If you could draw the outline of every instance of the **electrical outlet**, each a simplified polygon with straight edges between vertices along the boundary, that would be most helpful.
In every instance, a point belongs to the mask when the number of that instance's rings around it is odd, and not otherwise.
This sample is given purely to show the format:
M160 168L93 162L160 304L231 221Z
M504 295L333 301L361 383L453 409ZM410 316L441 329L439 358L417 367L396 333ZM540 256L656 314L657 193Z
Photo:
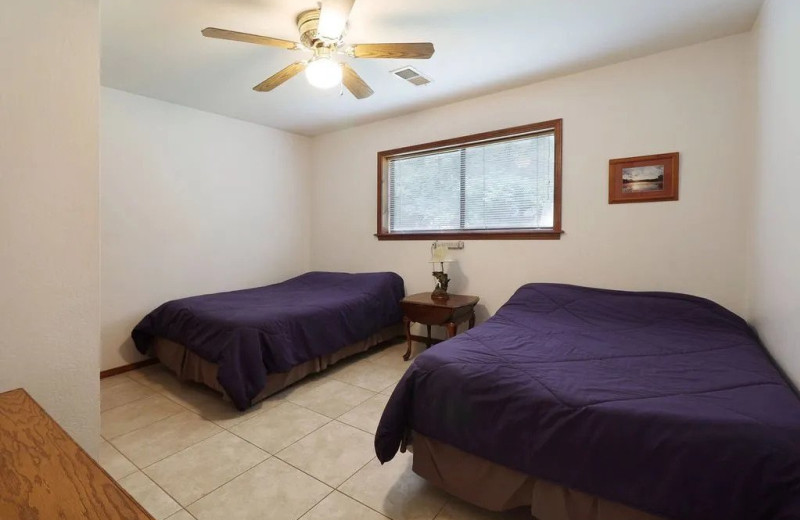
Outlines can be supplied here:
M451 250L459 250L464 249L464 242L462 241L440 241L439 244L444 246Z

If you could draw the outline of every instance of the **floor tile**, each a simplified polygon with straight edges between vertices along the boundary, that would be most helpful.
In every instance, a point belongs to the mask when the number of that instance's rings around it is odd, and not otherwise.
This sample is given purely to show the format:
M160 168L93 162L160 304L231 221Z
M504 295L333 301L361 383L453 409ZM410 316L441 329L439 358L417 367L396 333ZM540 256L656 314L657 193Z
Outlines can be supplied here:
M135 431L115 438L111 442L119 451L140 468L143 468L222 431L220 427L190 411L185 411Z
M389 395L378 394L344 414L336 419L342 422L348 424L374 435L385 407L389 399Z
M180 505L176 502L145 475L139 471L120 480L119 484L157 520L164 520L181 509Z
M451 498L441 511L435 518L435 520L532 520L530 508L518 508L510 511L502 512L494 512L483 509L467 503L459 499Z
M378 511L394 520L432 520L439 512L449 497L412 472L411 467L412 459L411 455L401 455L383 466L375 458L339 487L340 491Z
M120 374L118 375L104 378L100 379L100 385L101 391L123 383L131 380L126 374Z
M180 382L174 373L161 364L157 364L129 372L127 374L129 378L134 380L157 391L169 388L171 385L180 384Z
M396 336L377 345L369 349L368 352L372 355L376 355L382 353L391 348L400 345L405 345L406 340L404 334L401 336Z
M261 413L233 427L230 431L270 453L274 454L322 426L332 419L289 402L285 402Z
M329 495L306 514L300 520L386 520L386 517L358 502L337 491Z
M412 344L411 357L407 360L402 359L407 349L407 343L404 341L383 349L370 358L371 362L394 368L404 369L408 369L415 356L426 350L424 344L414 341Z
M101 413L101 433L104 438L111 439L148 425L186 410L181 406L161 395L154 395L109 410Z
M181 504L185 506L194 502L230 480L265 460L270 455L246 441L224 430L218 434L145 468L145 473Z
M221 394L213 390L198 383L188 382L182 382L176 379L173 381L158 386L158 391L163 395L173 400L184 407L193 411L197 411L204 403L219 403L219 405L227 407L234 411L236 410L233 404L229 401L225 401ZM169 377L176 377L170 374Z
M246 420L265 410L278 405L283 400L279 398L269 398L258 403L243 411L239 411L230 400L225 400L220 393L196 383L181 383L176 386L164 391L164 395L209 420L225 428L229 428Z
M189 506L187 510L199 520L263 520L267 517L271 520L295 520L299 518L333 490L329 487L285 463L275 458L270 458Z
M287 400L332 418L336 418L362 403L374 395L374 392L333 379L326 379L314 385L309 385L294 391L287 396Z
M283 398L276 396L272 397L258 403L244 411L237 410L231 401L224 399L220 393L201 384L192 382L181 382L176 375L161 364L132 372L131 377L137 381L155 390L184 407L225 428L229 428L244 421L266 409L275 406L281 402Z
M380 392L391 385L396 384L405 372L405 369L387 366L370 362L349 365L335 372L332 377L340 381L376 392Z
M126 458L109 443L105 440L101 440L100 453L98 462L103 468L114 480L118 480L137 471L137 467Z
M225 403L220 393L201 384L187 381L182 381L171 371L161 364L131 372L129 377L177 402L187 408L194 410L195 402L206 398ZM228 406L235 409L229 401Z
M370 360L380 354L377 350L371 350L369 351L359 353L339 361L322 373L328 376L332 376L346 369L352 369L352 367L361 366L371 366L372 364Z
M340 485L371 459L374 455L374 439L372 435L347 425L334 421L329 423L278 453L277 457L333 487Z
M128 380L118 382L112 386L105 388L101 388L101 412L147 397L154 394L153 390L133 380L125 378Z
M317 386L330 379L331 370L329 369L318 373L312 374L289 386L277 393L274 397L280 397L284 400L288 400L293 395L300 393L308 392L312 388Z
M167 518L166 520L195 520L195 518L185 510L182 510L177 513Z

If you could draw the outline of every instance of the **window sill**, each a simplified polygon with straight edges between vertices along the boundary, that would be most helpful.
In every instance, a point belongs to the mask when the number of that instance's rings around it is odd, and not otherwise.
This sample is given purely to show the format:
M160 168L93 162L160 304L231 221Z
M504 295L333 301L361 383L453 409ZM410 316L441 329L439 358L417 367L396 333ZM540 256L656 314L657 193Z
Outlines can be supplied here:
M489 231L469 231L413 232L376 233L374 236L380 241L387 240L559 240L564 232L563 230L493 230Z

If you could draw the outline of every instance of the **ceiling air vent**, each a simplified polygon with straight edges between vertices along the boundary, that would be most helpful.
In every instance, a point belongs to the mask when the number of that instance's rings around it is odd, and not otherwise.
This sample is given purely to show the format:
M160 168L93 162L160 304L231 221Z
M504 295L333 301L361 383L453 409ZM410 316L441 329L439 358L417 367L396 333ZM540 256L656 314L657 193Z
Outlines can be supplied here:
M432 80L424 75L414 68L410 66L407 66L390 72L394 75L416 86L428 85Z

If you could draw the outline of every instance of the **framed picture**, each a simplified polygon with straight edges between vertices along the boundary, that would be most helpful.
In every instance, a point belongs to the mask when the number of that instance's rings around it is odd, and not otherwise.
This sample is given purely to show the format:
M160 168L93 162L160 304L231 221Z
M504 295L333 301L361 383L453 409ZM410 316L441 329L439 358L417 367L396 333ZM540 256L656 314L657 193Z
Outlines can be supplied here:
M663 154L609 160L609 204L620 203L662 201L678 200L679 174L679 152Z

